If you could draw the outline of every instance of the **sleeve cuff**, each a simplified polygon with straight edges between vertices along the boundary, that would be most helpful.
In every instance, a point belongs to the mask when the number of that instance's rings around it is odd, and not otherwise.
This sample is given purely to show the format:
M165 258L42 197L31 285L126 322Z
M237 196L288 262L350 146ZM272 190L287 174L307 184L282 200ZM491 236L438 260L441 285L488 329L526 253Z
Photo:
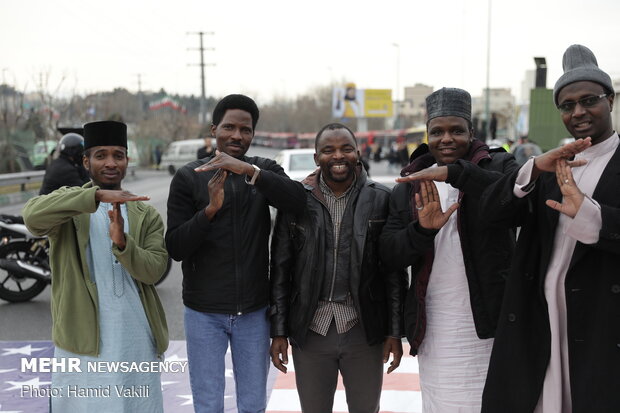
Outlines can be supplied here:
M427 229L423 227L419 224L419 221L415 221L413 224L416 231L420 233L422 235L429 237L433 237L437 235L439 231L440 230L432 229Z
M464 169L462 165L458 163L461 160L458 160L457 163L447 165L448 175L446 182L447 183L451 184L456 182L461 175Z
M593 244L598 243L600 231L602 227L602 218L600 205L594 200L587 196L584 199L582 204L575 217L570 222L566 229L565 234L574 239L584 244Z
M201 229L205 230L206 229L210 226L211 222L205 213L205 208L203 208L199 210L195 216L196 221ZM216 213L213 218L214 220L217 216L217 213Z
M534 159L530 158L520 169L516 178L515 184L513 190L513 194L518 198L523 198L533 190L535 186L534 182L531 182L531 177L533 169L534 163Z

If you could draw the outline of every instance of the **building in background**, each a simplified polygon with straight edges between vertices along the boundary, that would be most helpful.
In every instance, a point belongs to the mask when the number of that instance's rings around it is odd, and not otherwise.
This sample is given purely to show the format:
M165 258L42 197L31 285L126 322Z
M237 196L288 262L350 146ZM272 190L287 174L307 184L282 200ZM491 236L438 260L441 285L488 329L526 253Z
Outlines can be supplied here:
M526 70L524 78L521 84L521 93L518 99L518 104L520 105L529 104L530 98L530 91L536 87L535 80L536 82L536 70L532 69L533 70Z
M425 124L426 114L425 100L427 96L431 94L435 89L431 86L419 83L416 83L414 86L404 87L404 100L400 102L399 113L401 117L401 123L404 128L407 128L418 125Z
M614 109L612 112L612 119L614 130L618 131L620 127L620 107L617 106L620 104L620 96L618 96L620 93L620 78L612 80L615 93L614 105Z
M490 102L489 109L489 116L495 112L497 119L497 139L514 139L515 135L515 97L513 96L510 88L489 88L489 95ZM481 96L472 96L472 114L475 132L477 137L486 141L486 136L485 132L486 126L483 121L485 117L485 103L486 89L483 89Z

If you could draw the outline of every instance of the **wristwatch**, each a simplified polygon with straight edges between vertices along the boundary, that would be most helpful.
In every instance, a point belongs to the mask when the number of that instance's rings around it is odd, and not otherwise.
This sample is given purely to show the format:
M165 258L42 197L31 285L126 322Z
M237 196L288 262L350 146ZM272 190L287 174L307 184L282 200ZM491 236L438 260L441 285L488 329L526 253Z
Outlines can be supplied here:
M251 166L255 169L254 173L249 181L247 176L246 174L245 180L246 184L250 185L254 185L259 175L260 171L261 171L259 167L253 164Z

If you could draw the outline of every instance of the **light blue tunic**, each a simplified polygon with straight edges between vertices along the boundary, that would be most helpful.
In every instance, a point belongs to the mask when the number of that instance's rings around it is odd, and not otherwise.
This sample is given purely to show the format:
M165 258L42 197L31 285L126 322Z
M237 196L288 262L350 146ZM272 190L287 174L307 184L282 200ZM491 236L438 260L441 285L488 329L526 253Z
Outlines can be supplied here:
M52 374L52 388L60 388L59 394L63 397L52 397L52 409L54 413L62 412L81 413L79 412L152 413L163 412L163 405L160 376L160 372L111 372L98 368L94 371L87 371L88 362L112 361L133 363L164 361L156 355L156 345L141 302L138 289L134 280L116 259L112 252L112 243L109 233L109 219L108 212L113 207L108 203L101 203L96 211L90 218L90 238L87 250L87 258L92 280L97 284L99 306L100 354L96 357L75 354L56 347L55 358L70 357L79 358L82 372L57 372ZM124 221L124 231L128 234L128 220L126 207L123 203L121 210Z

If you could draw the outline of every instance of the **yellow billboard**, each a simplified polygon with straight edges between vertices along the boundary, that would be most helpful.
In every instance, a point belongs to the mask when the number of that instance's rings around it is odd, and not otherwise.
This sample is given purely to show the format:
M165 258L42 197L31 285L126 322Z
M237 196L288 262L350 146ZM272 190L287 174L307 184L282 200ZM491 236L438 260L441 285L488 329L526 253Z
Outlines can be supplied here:
M354 84L348 84L343 88L334 88L333 92L332 109L332 114L334 118L367 118L378 117L385 118L393 116L393 105L391 97L391 89L357 89Z
M393 113L392 94L391 89L364 89L364 111L365 117L392 117Z

